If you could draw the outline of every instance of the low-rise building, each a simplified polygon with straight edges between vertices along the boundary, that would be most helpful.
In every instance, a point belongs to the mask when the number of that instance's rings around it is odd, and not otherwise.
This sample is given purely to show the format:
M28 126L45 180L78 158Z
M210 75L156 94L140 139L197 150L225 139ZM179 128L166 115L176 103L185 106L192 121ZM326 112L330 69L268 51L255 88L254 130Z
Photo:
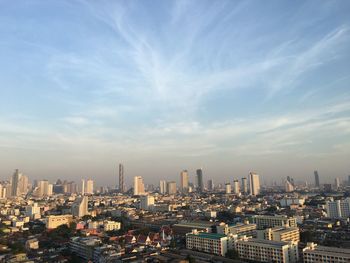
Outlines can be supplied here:
M72 215L51 215L47 217L46 222L46 228L49 229L54 229L61 225L63 225L65 224L69 226L73 219Z
M262 239L278 241L289 241L298 242L300 241L300 237L299 228L295 227L289 227L291 228L285 227L276 227L274 228L269 228L262 230L257 230L257 237L258 239Z
M211 233L199 232L195 230L190 233L186 233L186 248L188 249L192 249L204 252L221 256L225 256L226 253L228 248L229 242L228 237L224 234Z
M290 217L283 215L276 215L272 216L268 215L257 215L252 217L252 221L256 224L258 229L270 228L277 227L297 227L297 219L294 217Z
M315 263L322 262L337 263L341 263L350 262L350 249L346 249L333 247L319 246L317 244L313 243L307 243L307 245L303 250L303 257L304 263Z

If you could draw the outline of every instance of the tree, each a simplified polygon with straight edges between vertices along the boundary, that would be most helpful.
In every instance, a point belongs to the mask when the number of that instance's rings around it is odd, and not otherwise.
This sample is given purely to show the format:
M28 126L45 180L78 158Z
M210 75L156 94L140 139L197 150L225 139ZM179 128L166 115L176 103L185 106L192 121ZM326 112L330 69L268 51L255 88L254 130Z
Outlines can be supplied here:
M227 251L225 257L232 259L238 259L239 257L239 256L238 252L234 249L230 249L228 250Z

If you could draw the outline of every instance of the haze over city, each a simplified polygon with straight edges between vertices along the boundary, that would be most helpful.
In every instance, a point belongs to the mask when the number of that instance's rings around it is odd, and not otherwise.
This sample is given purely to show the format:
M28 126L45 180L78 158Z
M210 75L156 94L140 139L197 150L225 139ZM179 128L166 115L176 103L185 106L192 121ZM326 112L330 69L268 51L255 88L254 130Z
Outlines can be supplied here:
M313 171L318 169L322 183L332 183L335 177L346 178L350 173L349 159L350 153L350 1L344 1L188 1L5 1L0 2L0 179L8 179L17 167L32 179L45 178L52 181L59 178L79 181L82 177L95 179L97 184L116 184L118 164L124 163L126 181L130 186L134 176L142 176L146 183L158 184L159 179L179 180L179 172L187 168L193 181L196 169L202 167L205 180L210 178L221 182L246 176L249 171L257 171L266 182L292 176L297 180L313 181Z

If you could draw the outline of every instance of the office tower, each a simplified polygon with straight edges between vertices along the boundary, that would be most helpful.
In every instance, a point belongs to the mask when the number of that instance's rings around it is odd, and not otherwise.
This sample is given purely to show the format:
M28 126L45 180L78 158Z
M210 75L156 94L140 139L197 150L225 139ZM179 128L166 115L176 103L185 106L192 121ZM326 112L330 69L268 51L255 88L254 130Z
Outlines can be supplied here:
M82 217L86 215L88 215L88 198L87 196L84 196L77 198L72 205L71 211L72 209L72 215L76 217Z
M243 177L242 180L242 191L244 194L248 193L248 187L247 178Z
M198 192L202 193L204 191L203 178L203 173L202 169L197 169L196 172L197 176L197 180Z
M176 182L172 181L170 182L168 182L167 185L167 192L169 195L176 194L177 190L176 187Z
M135 176L134 179L134 195L141 195L145 193L144 183L142 177L140 176Z
M18 193L21 194L27 194L28 190L28 185L29 181L28 177L22 174L19 179L18 184Z
M259 194L260 192L260 184L259 175L255 173L251 172L249 174L249 193L254 196Z
M6 187L2 184L0 184L0 199L5 199L6 197Z
M294 191L294 187L292 183L287 179L285 182L285 191L288 192L293 192Z
M14 197L19 195L19 191L17 190L19 190L18 183L21 176L21 174L20 174L18 169L16 169L12 177L11 184L11 196L15 196Z
M126 190L124 179L124 168L123 164L119 164L119 191L122 193L124 193Z
M160 180L159 187L160 192L161 194L165 194L167 190L167 184L165 180Z
M81 186L81 194L84 195L85 193L85 179L82 179Z
M86 182L86 189L85 193L88 194L92 195L94 192L94 181L92 179L88 179Z
M318 171L315 170L314 172L315 180L315 187L319 188L320 187L320 183Z
M74 194L72 193L77 193L77 184L76 186L75 182L71 181L73 182L65 182L64 185L64 189L65 193Z
M240 190L239 181L238 180L234 180L234 185L233 183L234 190L234 194L238 195L239 193L240 195Z
M209 191L213 191L214 190L214 186L213 179L209 179L211 180L208 180L207 186L208 190Z
M154 205L155 201L154 197L150 195L144 195L140 197L140 209L144 210L148 210Z
M225 193L227 194L231 194L231 184L230 183L226 183L225 186Z
M189 183L188 176L188 172L187 170L183 170L180 174L180 181L181 185L180 183L181 191L183 193L187 193L188 191Z

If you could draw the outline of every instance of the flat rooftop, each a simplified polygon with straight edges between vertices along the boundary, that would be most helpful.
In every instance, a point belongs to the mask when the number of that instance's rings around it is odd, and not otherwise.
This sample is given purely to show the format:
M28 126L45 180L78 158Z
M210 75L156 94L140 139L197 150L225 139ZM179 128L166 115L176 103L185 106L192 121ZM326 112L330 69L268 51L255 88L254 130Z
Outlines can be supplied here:
M214 239L220 239L226 237L228 237L224 234L210 233L204 233L200 232L196 234L190 233L189 233L186 235L199 237L201 238Z

